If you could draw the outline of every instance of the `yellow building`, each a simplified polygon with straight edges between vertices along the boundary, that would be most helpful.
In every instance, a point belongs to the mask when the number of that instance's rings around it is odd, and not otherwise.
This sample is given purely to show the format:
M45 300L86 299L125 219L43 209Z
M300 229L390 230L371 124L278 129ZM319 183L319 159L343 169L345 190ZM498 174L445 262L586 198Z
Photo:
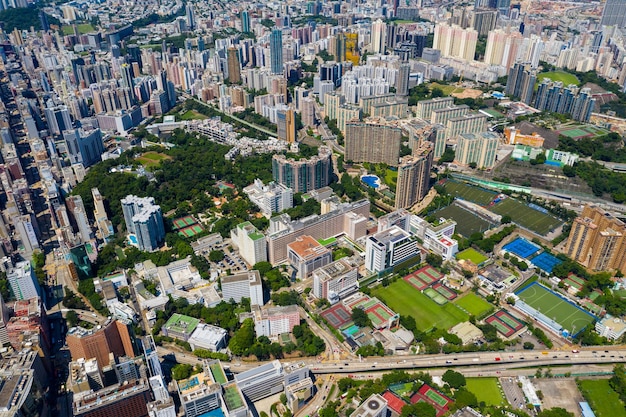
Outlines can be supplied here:
M542 147L545 139L537 133L534 133L530 135L524 135L518 132L515 127L507 127L504 131L505 138L507 139L507 143L512 144L518 144L525 145L538 148Z

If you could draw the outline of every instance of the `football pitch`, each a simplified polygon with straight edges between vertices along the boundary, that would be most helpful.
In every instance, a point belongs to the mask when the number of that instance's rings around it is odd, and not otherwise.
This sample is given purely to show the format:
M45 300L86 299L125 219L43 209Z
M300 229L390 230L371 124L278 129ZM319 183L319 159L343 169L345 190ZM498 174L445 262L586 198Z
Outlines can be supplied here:
M450 180L447 180L444 185L444 188L446 192L453 196L484 206L490 203L497 195L495 192L485 190L481 188Z
M559 226L562 222L553 216L541 212L511 198L506 198L497 204L491 207L489 211L502 215L509 215L514 222L523 227L542 235L546 235L552 230Z
M468 238L474 233L479 232L485 232L494 226L471 212L454 204L453 204L434 213L435 216L453 220L457 222L456 228L456 232Z
M413 285L401 279L394 282L387 287L379 286L373 289L372 294L381 300L395 312L404 316L412 316L415 320L418 329L424 331L430 330L434 327L443 329L447 329L461 322L468 320L468 315L453 303L446 303L443 305L439 305L418 290Z
M488 258L476 250L472 248L468 248L456 254L457 259L463 259L468 260L472 262L476 265L479 265L487 260Z
M468 292L467 294L461 297L454 301L454 303L476 317L481 317L486 314L490 311L493 310L493 306L488 302L479 296L472 292Z
M541 285L534 283L516 294L521 300L549 318L554 320L565 329L574 334L581 330L594 321L594 317L590 314L572 304Z

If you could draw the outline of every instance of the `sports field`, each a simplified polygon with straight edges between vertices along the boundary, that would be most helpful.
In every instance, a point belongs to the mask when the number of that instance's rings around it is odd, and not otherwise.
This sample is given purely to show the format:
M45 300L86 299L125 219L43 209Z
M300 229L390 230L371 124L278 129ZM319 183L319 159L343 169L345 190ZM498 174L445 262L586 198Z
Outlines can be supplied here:
M505 400L502 394L501 388L496 377L492 378L466 378L467 385L467 389L471 392L475 394L479 402L485 402L486 405L491 406L505 405Z
M461 322L468 320L469 316L455 305L452 303L445 303L442 307L416 289L409 283L403 280L397 280L387 287L379 286L372 291L374 295L380 299L394 311L401 315L407 316L411 316L415 319L418 329L424 331L430 330L435 326L443 329L447 329Z
M610 387L608 379L602 379L600 380L580 380L579 383L580 390L583 396L589 404L597 417L626 417L626 405L620 399L618 394Z
M531 208L524 204L511 198L507 198L489 208L491 212L502 215L509 215L514 223L537 233L541 235L545 235L563 223L553 216Z
M476 232L485 232L494 226L471 212L460 207L454 204L453 204L434 213L435 216L453 220L457 222L456 229L455 231L465 237L469 237Z
M495 198L497 194L491 191L485 190L481 188L469 185L459 182L451 180L447 180L444 184L445 191L451 195L480 205L485 206L491 202Z
M148 151L139 156L136 160L146 167L158 166L162 161L167 159L171 159L171 157L167 155L160 153L152 151Z
M473 248L469 248L456 254L456 258L459 259L468 260L472 262L477 265L478 265L487 260L488 258Z
M457 299L454 303L476 317L480 317L490 311L494 307L481 297L472 292L468 292L467 294Z
M579 85L579 81L577 77L572 74L567 73L562 71L556 71L552 72L548 72L537 74L537 79L540 84L544 78L548 78L555 82L562 82L566 86L571 85L569 84Z
M444 296L434 289L432 288L426 288L423 293L426 295L436 303L440 305L444 305L447 301L447 300Z
M567 301L553 292L537 283L534 283L516 294L523 301L549 318L554 320L566 330L571 332L575 331L578 332L594 321L594 317L588 313Z
M203 120L208 118L208 117L194 110L189 110L181 115L180 114L180 119L184 121L189 120L196 120L194 119Z
M567 137L577 140L587 137L592 138L603 136L609 133L609 131L600 127L592 125L577 125L573 126L568 126L561 129L558 129L558 133Z

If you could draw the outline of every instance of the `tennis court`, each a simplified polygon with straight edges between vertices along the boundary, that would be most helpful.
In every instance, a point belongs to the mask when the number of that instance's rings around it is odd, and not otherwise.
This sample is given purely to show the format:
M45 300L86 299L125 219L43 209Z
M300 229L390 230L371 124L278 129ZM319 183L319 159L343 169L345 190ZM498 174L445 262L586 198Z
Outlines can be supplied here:
M193 225L197 223L195 219L191 216L186 216L173 220L174 229L180 229Z
M438 404L439 406L444 407L447 403L447 401L443 396L432 390L428 390L425 395L430 399Z
M449 301L450 301L454 300L457 296L457 294L452 290L444 285L440 283L436 283L432 288L444 297Z
M226 403L227 409L231 411L236 410L244 406L244 402L239 392L239 390L236 384L233 383L224 387L224 402Z
M437 417L440 417L448 412L450 406L453 402L451 399L437 391L425 383L410 399L411 404L415 404L419 402L426 402L430 404L435 408Z
M440 294L435 290L432 288L428 288L423 291L425 295L426 295L430 298L436 303L440 305L444 305L447 301L445 297Z
M409 283L417 289L421 291L428 287L429 285L430 284L423 281L419 278L414 275L414 273L409 275L408 275L403 278L405 281Z
M485 321L495 327L497 331L507 338L513 335L524 327L523 323L516 319L504 310L501 310L488 317Z
M548 273L552 273L554 267L562 263L562 261L547 252L543 252L531 259L532 264L536 266L542 270Z
M322 312L321 315L331 326L337 329L341 328L348 323L352 321L351 314L342 304L338 304Z
M528 258L540 250L540 247L530 242L523 238L519 237L507 244L502 248L506 251L514 254L521 258Z
M515 293L521 300L540 313L559 324L562 328L571 332L583 330L585 327L594 321L595 317L591 314L581 309L566 299L538 283L535 282Z

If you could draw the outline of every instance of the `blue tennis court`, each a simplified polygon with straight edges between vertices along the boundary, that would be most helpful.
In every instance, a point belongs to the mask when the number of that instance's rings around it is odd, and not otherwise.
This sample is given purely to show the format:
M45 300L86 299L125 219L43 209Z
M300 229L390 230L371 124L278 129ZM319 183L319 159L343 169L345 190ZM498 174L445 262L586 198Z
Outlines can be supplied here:
M532 259L531 262L542 270L548 273L552 273L554 267L562 263L562 261L547 252L543 252Z
M352 336L359 331L359 327L355 325L352 325L343 330L341 331L347 336Z
M531 256L540 250L540 247L530 242L525 239L518 237L518 238L504 246L503 249L520 257L528 259Z

